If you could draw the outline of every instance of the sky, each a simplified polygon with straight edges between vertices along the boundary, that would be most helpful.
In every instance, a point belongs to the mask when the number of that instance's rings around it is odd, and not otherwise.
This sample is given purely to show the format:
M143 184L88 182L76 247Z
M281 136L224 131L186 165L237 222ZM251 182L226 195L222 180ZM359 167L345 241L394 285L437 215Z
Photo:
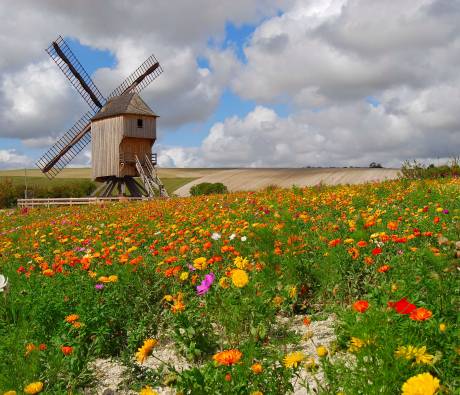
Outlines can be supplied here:
M36 160L87 111L88 107L44 50L59 35L63 36L102 94L107 95L153 52L165 71L140 94L159 116L154 150L159 156L159 165L165 167L259 167L366 166L375 161L387 167L399 167L406 159L438 164L460 155L460 0L238 0L218 2L214 0L136 0L83 0L68 2L56 0L1 0L0 6L0 169L33 167ZM90 166L91 156L87 149L72 161L72 166Z

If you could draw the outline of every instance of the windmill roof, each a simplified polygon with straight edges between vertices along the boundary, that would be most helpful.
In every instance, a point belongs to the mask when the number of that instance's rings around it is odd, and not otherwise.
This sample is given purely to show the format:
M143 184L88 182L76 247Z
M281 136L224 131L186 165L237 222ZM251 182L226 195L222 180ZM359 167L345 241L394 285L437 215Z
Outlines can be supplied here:
M147 116L151 116L158 117L152 110L142 99L135 91L130 93L126 93L120 96L117 96L110 99L107 102L103 107L92 119L92 121L115 116L126 114Z

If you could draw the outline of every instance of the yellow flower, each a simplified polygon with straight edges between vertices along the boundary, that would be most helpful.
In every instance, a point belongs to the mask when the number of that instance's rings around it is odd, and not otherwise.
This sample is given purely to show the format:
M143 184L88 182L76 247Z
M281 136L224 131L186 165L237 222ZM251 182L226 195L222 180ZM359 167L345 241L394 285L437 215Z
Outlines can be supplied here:
M320 357L325 357L328 353L328 352L327 348L321 345L316 348L317 355Z
M142 346L143 347L140 347L136 353L136 357L139 363L143 363L147 358L157 343L157 339L149 339L145 340Z
M38 382L34 382L29 384L24 388L24 392L29 395L33 395L38 393L42 391L43 389L43 383L39 381Z
M361 348L370 344L371 344L371 340L364 340L356 337L352 337L350 341L348 351L353 353L358 352Z
M259 391L254 391L250 394L253 395L263 395L263 392Z
M432 395L436 393L439 388L439 379L435 378L429 373L423 373L417 375L410 378L403 384L402 389L402 395Z
M228 279L226 277L222 277L219 281L219 286L225 289L229 288L230 285Z
M235 286L239 288L242 288L247 285L249 281L249 277L245 271L240 269L237 269L232 271L232 276L231 274L232 281Z
M404 358L409 361L414 359L416 364L429 364L433 362L434 356L430 354L426 353L426 346L420 347L415 347L411 345L406 346L399 346L395 352L395 356L402 358Z
M193 264L194 268L195 268L199 270L205 270L207 266L207 262L206 258L202 257L198 257L200 258L197 258L193 261L194 265Z
M158 395L158 392L154 390L149 386L146 386L140 390L139 395Z
M301 352L297 351L299 352L293 352L286 355L283 360L284 366L288 368L295 368L305 359L305 355Z
M440 332L445 332L447 328L447 325L445 323L441 323L440 322L439 327Z
M17 395L16 391L12 390L11 390L4 392L3 395Z
M168 294L169 295L165 295L163 298L165 301L170 302L173 300L173 296Z
M116 275L111 275L108 278L110 283L111 282L117 282L118 280L118 276Z
M247 258L242 258L241 256L238 256L234 259L234 263L237 268L242 270L246 269L249 263L249 262Z
M280 296L278 295L274 297L272 301L273 302L275 306L280 306L283 302L283 298Z
M189 275L189 273L187 272L182 272L180 275L180 280L182 281L186 281L188 279Z
M289 289L289 295L292 300L297 294L297 287L293 286Z

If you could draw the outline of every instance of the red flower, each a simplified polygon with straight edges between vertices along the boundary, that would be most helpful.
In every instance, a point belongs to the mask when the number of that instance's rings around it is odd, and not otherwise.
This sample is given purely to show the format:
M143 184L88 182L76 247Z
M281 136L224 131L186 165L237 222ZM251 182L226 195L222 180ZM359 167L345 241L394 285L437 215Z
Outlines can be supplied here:
M409 318L415 321L424 321L428 319L432 316L432 312L429 310L425 308L421 307L416 309L411 312Z
M403 298L397 302L390 302L388 303L389 307L390 307L394 308L397 313L402 314L409 314L413 312L416 308L416 306L415 305L410 303L406 298Z
M67 356L68 355L72 354L73 350L74 349L70 346L61 346L61 350L63 354Z
M372 254L375 256L380 254L382 253L382 249L378 247L377 247L372 250Z
M383 273L388 272L386 271L390 270L391 267L388 265L384 265L378 268L378 272Z
M358 312L360 313L364 313L369 307L369 303L367 301L363 300L357 300L353 305L353 309Z

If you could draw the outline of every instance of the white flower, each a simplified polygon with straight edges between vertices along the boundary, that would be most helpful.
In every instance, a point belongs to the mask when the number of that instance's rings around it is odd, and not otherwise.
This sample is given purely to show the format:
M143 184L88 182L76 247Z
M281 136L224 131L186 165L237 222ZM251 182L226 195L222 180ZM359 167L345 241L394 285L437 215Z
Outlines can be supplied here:
M218 233L214 232L211 236L212 239L215 240L219 240L221 237L222 236Z
M0 292L3 292L6 288L8 284L8 279L6 278L2 275L0 275Z
M158 235L161 234L161 231L158 231L154 233L154 235Z
M234 233L230 235L229 238L231 240L232 240L236 237L236 233L235 235Z
M247 237L246 236L242 236L241 238L241 242L242 240L243 242L247 240Z

